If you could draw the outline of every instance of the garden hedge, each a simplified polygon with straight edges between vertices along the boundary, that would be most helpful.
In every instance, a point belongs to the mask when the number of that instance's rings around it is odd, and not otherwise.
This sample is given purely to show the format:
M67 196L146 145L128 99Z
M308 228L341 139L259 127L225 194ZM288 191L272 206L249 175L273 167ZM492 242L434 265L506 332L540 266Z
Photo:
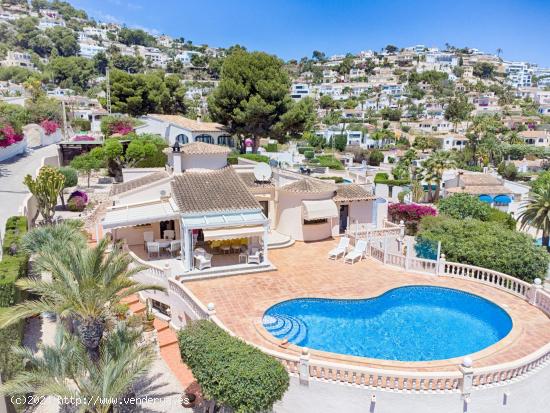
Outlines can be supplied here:
M179 343L182 359L191 369L194 377L201 386L203 394L207 399L216 400L217 404L230 407L237 413L255 413L261 411L270 411L274 403L282 398L289 385L289 376L282 364L275 359L237 338L233 337L210 321L200 320L191 323L179 333Z
M417 244L422 245L424 241L433 243L441 241L441 252L445 254L447 260L491 269L508 274L531 283L536 277L544 279L550 260L550 256L543 247L536 246L531 236L520 232L508 229L504 226L469 218L461 219L454 219L442 215L437 217L425 216L420 222L417 238Z
M27 221L25 217L19 216L9 217L6 223L5 232L2 248L3 250L3 258L0 264L0 307L5 307L13 305L19 301L20 295L19 290L15 287L15 282L19 277L23 277L27 275L28 260L29 256L21 250L21 241L27 230Z
M303 154L302 155L307 151L314 151L315 148L311 147L298 147L297 149L299 154Z
M3 257L0 263L0 314L7 307L17 304L21 298L20 290L15 286L15 282L19 277L27 276L28 262L28 255L23 252L21 248L21 243L22 237L27 233L27 221L25 217L19 216L9 217L6 223L5 232L2 248L3 253ZM24 332L24 320L0 330L0 373L3 380L7 380L13 378L17 373L23 369L23 360L13 352L13 347L21 345Z
M408 179L389 179L389 175L387 173L383 172L378 172L380 173L376 173L374 180L375 185L376 184L385 184L389 186L402 186L410 184L410 180Z
M269 158L268 156L252 153L248 153L250 154L241 154L237 157L242 158L258 162L269 163Z

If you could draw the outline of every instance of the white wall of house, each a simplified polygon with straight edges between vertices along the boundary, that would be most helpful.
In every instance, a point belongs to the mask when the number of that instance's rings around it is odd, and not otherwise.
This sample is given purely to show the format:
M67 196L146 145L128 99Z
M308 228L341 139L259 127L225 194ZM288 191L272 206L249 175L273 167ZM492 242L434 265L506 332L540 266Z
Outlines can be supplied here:
M343 202L337 205L339 210L341 205L348 205L348 217L349 221L348 223L348 227L354 224L359 224L363 225L373 223L374 214L373 213L374 201L361 201ZM339 236L340 224L339 218L332 220L332 236Z
M326 223L307 225L303 225L302 200L323 200L332 199L333 192L313 193L298 193L283 191L278 192L277 219L276 228L278 232L291 237L295 240L302 241L312 241L325 239L331 236L333 227L339 218L329 219Z
M118 198L117 204L129 204L147 201L160 199L161 195L161 190L165 192L166 196L170 195L171 191L170 181L166 182L158 182L147 188L140 187L138 191L130 191L126 193L119 195Z

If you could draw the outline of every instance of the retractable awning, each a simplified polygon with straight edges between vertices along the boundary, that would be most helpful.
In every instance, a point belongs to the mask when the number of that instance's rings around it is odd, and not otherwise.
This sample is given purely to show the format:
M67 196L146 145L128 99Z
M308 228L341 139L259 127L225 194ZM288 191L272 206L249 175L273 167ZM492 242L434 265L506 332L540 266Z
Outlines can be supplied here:
M306 200L302 201L303 211L303 218L307 220L312 220L330 218L339 217L338 209L335 203L332 199L327 200Z
M244 238L254 236L262 236L264 232L264 226L253 226L251 227L239 227L216 229L204 229L203 232L205 241L218 240L227 240L231 239Z
M138 225L168 220L176 219L179 215L169 202L160 202L156 203L150 203L138 205L130 205L122 207L115 207L107 211L105 216L102 221L103 229L111 229Z

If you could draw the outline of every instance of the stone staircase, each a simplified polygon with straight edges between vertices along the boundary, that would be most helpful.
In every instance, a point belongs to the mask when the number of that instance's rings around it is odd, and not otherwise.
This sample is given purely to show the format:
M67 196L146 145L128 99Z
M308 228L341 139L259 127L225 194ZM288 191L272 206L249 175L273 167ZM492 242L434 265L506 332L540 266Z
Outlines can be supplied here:
M181 358L176 332L171 329L168 322L155 318L153 325L157 333L158 344L161 356L174 375L179 381L184 389L190 385L194 380L191 370L184 364ZM122 301L130 306L130 311L134 314L143 314L146 310L145 304L140 301L137 295L133 295Z

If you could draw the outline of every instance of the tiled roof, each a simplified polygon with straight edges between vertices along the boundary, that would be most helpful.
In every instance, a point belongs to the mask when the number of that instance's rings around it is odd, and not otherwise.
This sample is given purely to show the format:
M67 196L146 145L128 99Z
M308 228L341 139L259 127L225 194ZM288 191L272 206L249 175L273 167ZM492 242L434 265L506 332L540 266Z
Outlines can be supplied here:
M226 146L205 143L203 142L191 142L180 146L180 151L185 154L193 155L216 154L229 154L232 150Z
M481 185L475 185L473 186L468 186L447 188L445 192L452 193L465 193L475 195L487 194L491 195L502 194L511 194L514 192L502 185L491 185L487 186Z
M184 116L176 115L154 114L149 114L148 117L177 125L185 129L195 132L219 132L224 131L223 125L213 122L207 122L199 121L183 117Z
M237 172L238 175L244 183L248 189L252 192L256 192L265 190L269 190L275 187L272 181L257 181L253 172Z
M351 201L359 201L377 199L371 192L366 190L363 186L356 184L342 184L337 185L337 189L336 196L332 199L336 202Z
M116 183L111 187L109 195L112 196L121 194L155 182L170 177L166 171L158 171L129 181L120 183Z
M172 194L179 208L182 213L200 213L213 212L217 211L222 212L240 210L256 210L262 207L259 204L232 167L228 166L220 169L189 169L179 175L176 175L171 182Z
M304 178L285 185L279 188L282 190L290 192L294 192L301 193L299 192L316 193L334 191L336 191L337 188L335 184L318 179L308 178Z
M459 181L456 186L487 186L502 185L501 181L496 177L492 175L488 174L480 173L466 173L459 175Z

